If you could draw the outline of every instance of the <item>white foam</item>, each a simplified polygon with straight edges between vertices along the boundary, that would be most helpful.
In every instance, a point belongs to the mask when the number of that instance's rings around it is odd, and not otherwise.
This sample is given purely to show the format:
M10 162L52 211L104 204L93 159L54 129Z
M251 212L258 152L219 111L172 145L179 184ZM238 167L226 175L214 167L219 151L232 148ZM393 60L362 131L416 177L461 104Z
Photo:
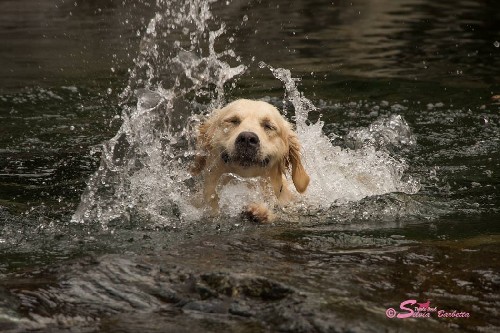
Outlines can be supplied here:
M219 202L220 212L224 215L231 217L239 217L244 210L246 206L252 203L256 203L265 202L265 197L260 184L260 180L255 178L242 178L233 174L231 174L221 180L221 184L217 187L217 193L219 197Z
M330 141L322 132L322 122L304 127L299 136L303 146L303 159L311 178L311 182L306 194L306 201L313 205L326 206L342 202L359 200L365 197L400 191L408 193L415 193L418 189L418 183L413 183L402 179L404 172L407 168L404 162L398 161L393 158L386 152L376 149L372 145L365 146L358 150L344 149L332 145Z

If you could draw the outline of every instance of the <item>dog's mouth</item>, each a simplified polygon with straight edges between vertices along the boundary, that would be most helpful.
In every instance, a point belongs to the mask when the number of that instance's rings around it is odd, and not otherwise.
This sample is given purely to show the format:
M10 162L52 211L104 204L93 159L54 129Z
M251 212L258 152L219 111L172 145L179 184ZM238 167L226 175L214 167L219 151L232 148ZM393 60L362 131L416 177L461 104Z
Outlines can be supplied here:
M221 152L221 158L224 163L227 164L235 163L236 164L243 167L251 167L253 166L264 167L268 166L271 160L270 157L258 158L258 154L246 152L237 152L231 155L226 151Z

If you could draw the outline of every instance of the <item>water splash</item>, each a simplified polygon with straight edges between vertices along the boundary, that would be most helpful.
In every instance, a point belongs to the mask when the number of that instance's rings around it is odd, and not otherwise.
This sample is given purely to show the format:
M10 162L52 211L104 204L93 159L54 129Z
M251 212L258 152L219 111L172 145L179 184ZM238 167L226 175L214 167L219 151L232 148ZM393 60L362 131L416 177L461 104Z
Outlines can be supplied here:
M204 209L195 207L197 183L186 169L194 154L194 130L204 114L225 104L225 83L244 73L247 67L242 63L232 67L228 62L239 62L234 50L227 48L217 53L214 42L226 31L223 23L213 30L208 27L214 23L209 6L212 1L188 0L178 2L157 0L158 13L150 20L140 45L140 50L130 74L129 84L121 95L123 111L121 116L122 124L115 136L93 151L101 154L101 164L95 174L89 179L87 188L73 217L74 222L99 222L104 229L112 226L115 220L119 223L139 221L145 226L145 221L151 221L153 227L176 227L184 221L198 221L204 216ZM385 148L391 145L406 145L416 143L407 123L399 116L379 120L366 129L360 129L349 133L347 142L351 142L354 149L342 149L333 145L330 139L323 132L323 121L309 124L308 115L318 110L297 88L298 79L293 78L289 70L270 66L262 62L258 66L269 69L275 77L283 82L285 89L285 98L293 107L297 134L304 148L303 157L312 182L299 207L309 210L328 208L343 202L356 201L366 197L392 192L415 193L419 189L418 181L404 177L407 166L404 162L393 158ZM223 188L219 189L221 212L230 217L236 217L247 202L259 200L264 195L257 191L253 180L235 177Z
M209 31L208 23L212 18L209 8L211 1L189 0L181 2L158 0L157 5L159 11L150 21L140 45L140 51L135 61L135 67L130 72L129 84L121 95L123 108L121 117L122 125L114 137L93 150L101 155L101 162L98 170L90 179L80 204L71 221L82 222L98 221L105 229L115 220L131 220L135 215L142 219L152 218L157 226L175 226L179 220L199 219L202 212L191 205L191 188L194 184L185 166L194 153L194 128L205 111L224 105L224 84L245 71L244 64L232 67L225 61L234 56L234 51L227 49L219 53L214 48L215 40L226 31L223 24L215 31ZM197 98L209 99L208 106L198 103Z
M318 111L313 103L304 96L298 89L296 84L299 80L292 77L291 72L287 69L272 67L262 62L258 65L262 68L267 67L277 79L281 80L285 88L285 99L292 104L295 112L296 130L298 136L303 147L303 160L311 178L310 185L303 200L309 208L327 208L335 204L351 201L355 201L368 197L393 192L401 192L412 194L417 193L421 186L417 180L405 174L408 167L405 161L396 159L390 155L386 148L396 146L414 145L416 141L406 121L399 115L394 115L386 119L382 118L372 123L369 127L352 131L347 136L353 144L353 149L342 149L331 142L335 135L329 138L323 132L324 123L320 120L315 123L308 124L308 113Z

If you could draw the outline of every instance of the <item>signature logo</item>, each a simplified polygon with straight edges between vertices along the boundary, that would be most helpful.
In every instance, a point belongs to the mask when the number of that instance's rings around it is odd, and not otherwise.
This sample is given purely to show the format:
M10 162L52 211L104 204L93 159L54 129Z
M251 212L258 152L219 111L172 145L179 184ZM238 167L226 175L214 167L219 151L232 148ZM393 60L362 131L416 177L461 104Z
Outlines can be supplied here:
M388 308L385 313L388 318L396 318L400 319L409 318L428 318L432 317L443 318L469 318L471 313L463 311L459 311L455 309L451 310L440 309L436 306L431 306L431 301L427 300L426 302L420 303L413 299L402 301L399 306L400 312L393 308Z

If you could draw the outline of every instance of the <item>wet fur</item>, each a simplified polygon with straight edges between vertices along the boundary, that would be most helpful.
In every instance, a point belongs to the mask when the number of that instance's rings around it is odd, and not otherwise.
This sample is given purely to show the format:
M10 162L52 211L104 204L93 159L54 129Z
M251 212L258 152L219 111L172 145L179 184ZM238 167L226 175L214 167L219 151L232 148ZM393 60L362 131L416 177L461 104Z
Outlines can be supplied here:
M191 171L195 175L200 174L204 177L203 188L203 196L204 204L209 205L216 214L219 209L216 188L222 175L227 173L231 173L244 177L261 177L268 181L279 204L285 204L291 201L293 196L288 188L285 175L291 173L292 179L297 192L302 193L307 189L310 179L302 164L300 152L300 144L290 124L284 119L276 108L266 102L241 99L229 104L222 109L214 110L207 120L199 126L197 141L198 153ZM274 215L267 206L267 202L250 204L243 213L250 219L259 222L269 222L274 219ZM259 140L258 150L249 154L247 150L242 153L236 142L243 132L256 134Z

